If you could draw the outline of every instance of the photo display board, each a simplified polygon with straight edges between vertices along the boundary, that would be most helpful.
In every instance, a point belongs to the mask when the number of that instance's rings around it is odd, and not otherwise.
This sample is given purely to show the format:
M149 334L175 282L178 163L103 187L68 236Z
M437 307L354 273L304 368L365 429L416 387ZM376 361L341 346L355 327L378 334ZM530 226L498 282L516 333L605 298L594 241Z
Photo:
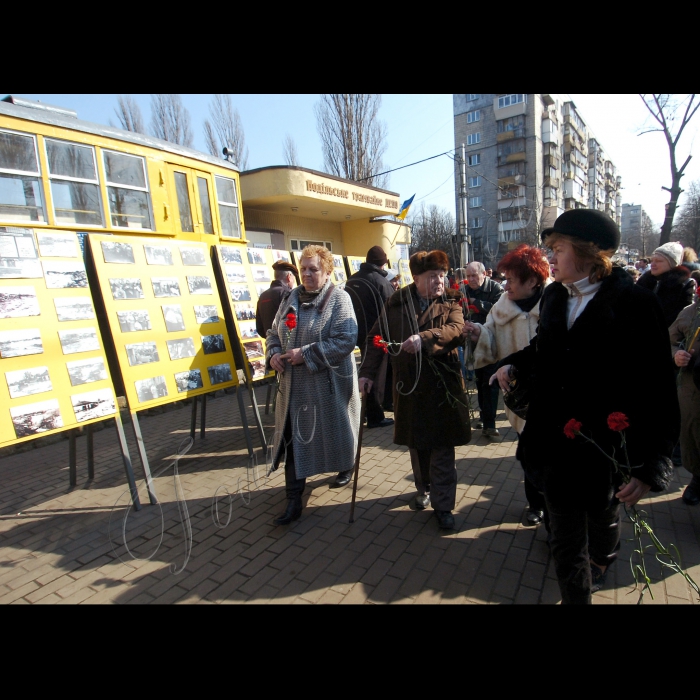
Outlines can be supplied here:
M274 372L265 373L265 339L258 334L256 328L257 303L260 295L269 288L274 276L273 264L281 260L291 263L291 256L288 252L275 249L253 248L240 245L216 245L215 250L227 293L226 298L232 321L238 335L246 361L244 370L251 381L257 381L274 376Z
M77 235L73 232L0 226L0 371L0 447L22 442L44 435L92 423L116 415L116 400Z
M359 272L361 264L367 260L365 258L357 256L346 256L347 265L349 270L349 275L351 276L356 273Z
M398 260L398 265L396 269L398 269L400 286L405 287L413 283L413 279L411 273L410 274L409 261L403 258Z
M111 336L127 399L132 410L139 410L238 385L235 363L216 284L208 247L205 243L156 239L139 236L119 236L91 234L88 239Z

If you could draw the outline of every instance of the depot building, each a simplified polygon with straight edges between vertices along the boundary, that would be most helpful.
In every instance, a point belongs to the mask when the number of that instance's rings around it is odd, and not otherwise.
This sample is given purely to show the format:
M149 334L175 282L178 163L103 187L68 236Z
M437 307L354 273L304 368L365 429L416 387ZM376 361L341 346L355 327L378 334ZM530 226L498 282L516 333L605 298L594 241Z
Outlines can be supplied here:
M246 171L240 174L241 199L247 239L252 246L298 251L310 244L324 245L335 254L364 257L371 246L380 245L392 263L401 258L409 259L410 227L394 218L399 212L401 201L399 194L310 169L293 166L270 166Z

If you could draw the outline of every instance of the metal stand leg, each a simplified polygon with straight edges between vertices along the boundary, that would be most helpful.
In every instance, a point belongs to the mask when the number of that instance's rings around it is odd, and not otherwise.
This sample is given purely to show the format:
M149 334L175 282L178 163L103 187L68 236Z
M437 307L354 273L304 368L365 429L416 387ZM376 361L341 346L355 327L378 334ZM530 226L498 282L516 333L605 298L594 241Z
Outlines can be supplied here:
M267 443L265 437L260 415L256 398L252 382L246 385L251 397L253 411L262 446L263 450L264 454L267 449Z
M158 503L155 493L145 447L136 411L130 410L133 428L141 461L149 497L150 503L154 505Z
M197 405L199 397L194 395L193 399L191 417L190 432L190 436L194 441L195 437L196 427Z
M142 510L135 481L131 460L120 414L118 411L115 417L115 422L121 449L126 476L130 491L133 505L136 511Z
M207 396L205 393L202 397L202 405L200 423L200 439L204 439L205 435L206 419L206 402Z
M240 415L249 454L252 457L254 453L249 427L247 423L247 416L240 389L241 385L235 387L236 394L238 401Z
M273 383L269 383L266 396L265 415L269 415L270 402L271 394L273 387Z
M69 434L69 481L70 487L76 486L77 482L76 453L76 437L75 433L72 429Z
M94 479L94 453L93 430L93 424L86 425L86 440L87 456L88 476L88 480Z

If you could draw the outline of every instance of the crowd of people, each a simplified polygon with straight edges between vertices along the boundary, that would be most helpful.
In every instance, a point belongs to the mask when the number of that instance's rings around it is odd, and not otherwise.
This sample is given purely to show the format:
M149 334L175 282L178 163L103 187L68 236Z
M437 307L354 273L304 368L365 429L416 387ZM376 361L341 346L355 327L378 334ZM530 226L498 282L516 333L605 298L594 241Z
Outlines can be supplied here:
M524 470L523 480L528 506L525 525L546 527L563 603L590 603L592 593L601 588L620 547L620 505L634 505L649 492L663 491L672 477L674 447L680 446L680 462L693 476L682 497L686 505L700 505L700 363L695 363L700 342L700 304L696 292L700 271L695 252L673 241L657 247L649 261L640 260L634 274L611 260L620 243L620 230L608 216L595 210L568 210L541 234L542 248L523 244L506 254L493 270L477 261L452 271L446 254L438 250L416 252L408 261L414 283L399 289L382 248L375 246L342 291L332 284L333 257L324 246L310 245L301 252L301 284L295 288L289 275L267 334L267 366L278 373L273 469L284 463L288 508L275 522L281 525L300 518L306 477L336 471L335 487L349 483L358 450L361 396L367 407L368 427L393 427L394 443L408 447L416 490L413 505L419 511L432 505L439 529L454 530L457 481L455 447L471 442L472 432L463 361L465 353L474 363L479 415L476 427L486 440L499 441L496 420L499 388L504 394L507 418L518 437L516 456ZM612 468L609 456L620 450L621 430L630 474ZM647 376L654 367L653 399L640 378ZM357 344L362 354L358 372L353 352ZM384 410L393 410L393 419L384 418Z

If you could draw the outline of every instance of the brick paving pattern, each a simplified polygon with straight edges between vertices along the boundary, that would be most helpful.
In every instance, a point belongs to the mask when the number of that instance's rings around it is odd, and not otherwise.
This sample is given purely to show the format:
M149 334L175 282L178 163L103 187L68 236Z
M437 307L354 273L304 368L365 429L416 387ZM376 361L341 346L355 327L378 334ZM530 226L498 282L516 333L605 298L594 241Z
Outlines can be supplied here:
M555 604L561 602L543 527L524 527L525 502L521 468L514 456L517 437L500 410L497 425L503 437L501 443L490 443L475 429L472 444L457 448L458 484L455 532L439 531L432 510L413 510L414 489L408 450L392 443L392 428L365 430L354 524L348 523L352 485L339 490L329 489L334 473L308 480L303 517L290 526L276 527L271 522L286 507L282 469L268 477L256 430L252 430L257 466L248 457L236 396L220 391L207 401L207 431L177 463L177 476L171 462L190 429L190 407L141 414L141 425L160 505L149 506L130 425L125 426L143 507L138 513L131 508L113 420L95 434L95 479L88 482L84 436L77 439L79 485L69 489L67 439L36 440L19 453L6 449L0 459L0 603L261 603L379 604L384 603ZM641 502L663 544L676 543L690 576L700 582L700 508L687 507L680 498L690 475L678 468L668 491ZM628 558L632 552L631 525L625 522L620 560L611 568L605 589L594 595L594 604L636 604ZM681 576L662 572L652 556L647 558L654 600L646 593L645 604L698 603L697 598ZM267 386L255 389L268 438L274 431L272 415L263 415Z

